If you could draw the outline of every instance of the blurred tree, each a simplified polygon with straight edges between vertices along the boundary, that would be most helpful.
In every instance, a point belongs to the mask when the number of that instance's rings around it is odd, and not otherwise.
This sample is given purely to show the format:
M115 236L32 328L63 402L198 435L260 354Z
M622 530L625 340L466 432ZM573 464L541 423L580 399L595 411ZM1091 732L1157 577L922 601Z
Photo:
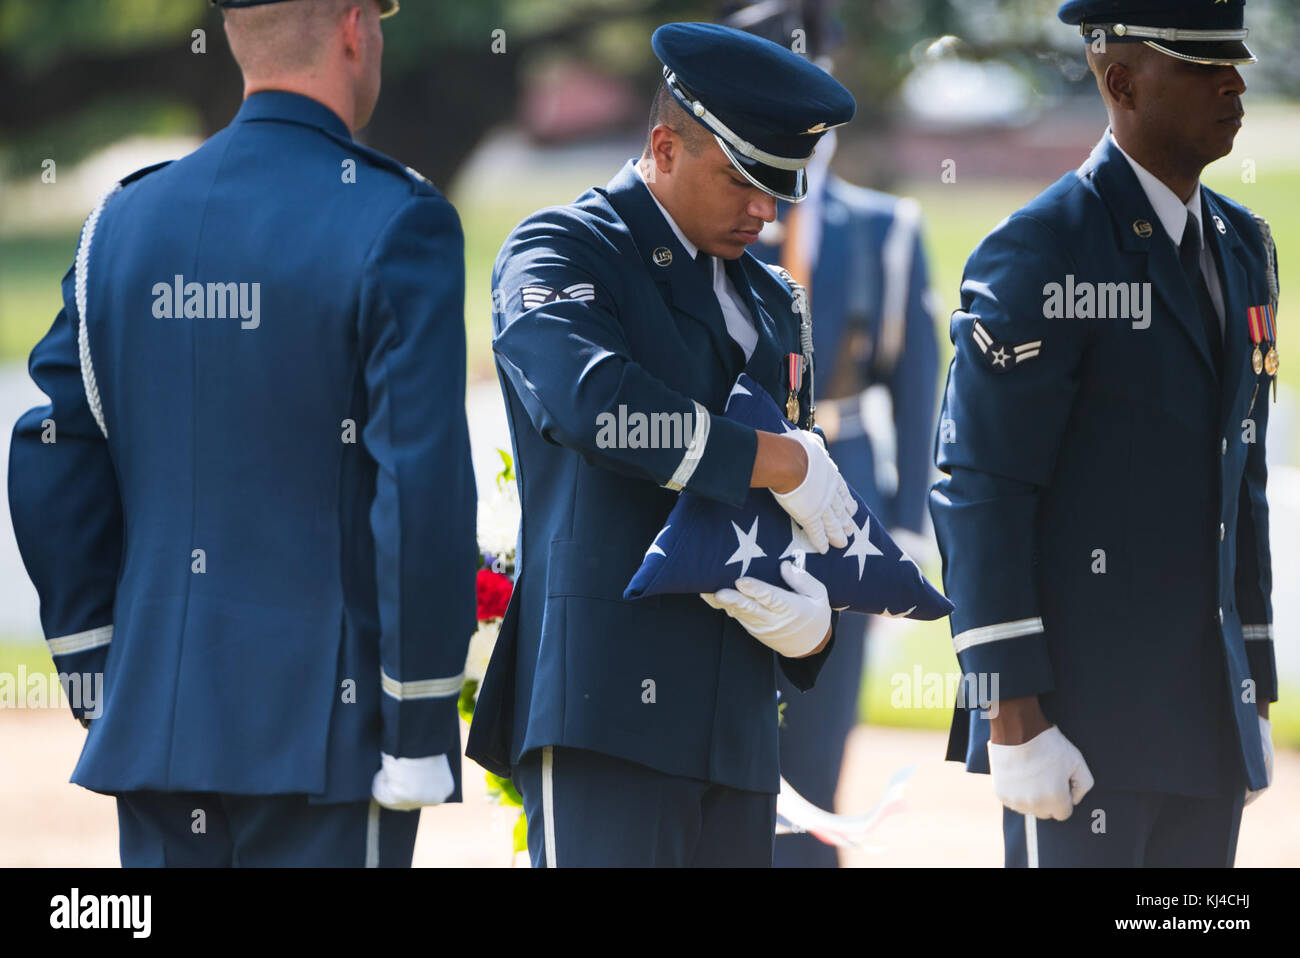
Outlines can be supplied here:
M225 42L219 13L203 0L0 0L0 169L35 171L44 155L70 161L126 135L141 132L189 132L207 136L227 123L238 107L242 84ZM658 73L646 38L655 25L675 19L712 19L722 6L717 0L406 0L399 16L387 22L384 93L364 140L414 166L444 187L490 129L514 121L521 91L542 64L560 59L581 60L649 94ZM891 118L898 88L917 62L937 54L1004 60L1033 76L1036 86L1067 90L1079 83L1082 60L1079 40L1053 17L1058 0L847 0L839 5L845 36L835 55L837 75L858 95L859 118L851 130L878 137ZM1261 63L1250 82L1292 94L1300 87L1300 66L1288 54L1300 38L1300 24L1289 14L1289 0L1252 0L1247 14ZM195 30L205 30L206 53L193 52ZM961 38L934 45L945 34Z
M223 35L220 13L201 0L0 0L0 143L5 144L0 161L9 169L37 169L40 157L56 155L69 162L131 133L171 131L208 135L225 125L238 108L242 86ZM445 185L488 130L511 121L528 66L541 54L589 58L618 72L645 68L651 60L645 33L662 21L706 17L710 4L693 0L407 0L398 16L385 24L385 86L376 114L362 139L423 171L432 181ZM194 30L205 30L206 52L194 52ZM644 53L628 61L629 38L636 38Z

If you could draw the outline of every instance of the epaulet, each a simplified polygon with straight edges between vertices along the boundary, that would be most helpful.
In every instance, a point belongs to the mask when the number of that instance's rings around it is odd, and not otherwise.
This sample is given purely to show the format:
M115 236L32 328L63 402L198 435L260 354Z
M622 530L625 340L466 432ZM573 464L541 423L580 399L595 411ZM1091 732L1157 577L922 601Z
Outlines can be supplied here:
M354 141L335 136L328 134L342 145L363 157L376 166L390 171L399 176L410 184L414 192L431 195L441 195L440 191L425 177L416 170L381 152Z
M121 179L118 185L123 187L132 183L170 164L175 161L167 160L143 168L136 171Z
M1279 301L1280 287L1278 274L1276 244L1272 234L1270 225L1266 219L1253 211L1249 211L1257 226L1264 246L1267 264L1267 279L1271 302L1275 310Z

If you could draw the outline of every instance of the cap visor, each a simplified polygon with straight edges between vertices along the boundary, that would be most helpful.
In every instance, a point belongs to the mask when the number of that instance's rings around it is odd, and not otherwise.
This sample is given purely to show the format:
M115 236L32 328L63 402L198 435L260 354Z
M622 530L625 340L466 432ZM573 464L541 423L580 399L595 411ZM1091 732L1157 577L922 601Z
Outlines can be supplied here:
M1256 63L1257 59L1243 41L1204 42L1198 41L1161 41L1147 40L1147 45L1168 55L1185 61L1208 65L1243 65Z
M715 139L734 167L754 185L768 194L780 199L795 203L801 202L807 195L807 177L804 169L792 170L778 169L748 158L738 153L724 140L715 134Z
M380 5L381 9L380 16L381 19L391 17L399 11L399 0L380 0Z

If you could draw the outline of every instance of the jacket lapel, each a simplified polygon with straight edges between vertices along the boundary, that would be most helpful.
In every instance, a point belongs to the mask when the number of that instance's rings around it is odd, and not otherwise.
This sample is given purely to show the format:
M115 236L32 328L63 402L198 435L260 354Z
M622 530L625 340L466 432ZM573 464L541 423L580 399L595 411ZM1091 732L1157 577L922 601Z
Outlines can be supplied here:
M710 283L677 238L636 169L634 160L629 162L603 191L615 211L627 226L632 240L666 304L704 327L714 350L725 369L736 368L734 343L727 332L719 303Z
M1083 175L1090 175L1112 216L1120 246L1127 254L1146 256L1147 266L1145 272L1166 309L1194 345L1203 362L1205 371L1213 380L1217 376L1194 293L1187 284L1177 253L1177 248L1165 231L1128 162L1107 133L1079 172Z
M1207 225L1206 234L1218 268L1224 304L1224 354L1225 370L1223 414L1225 418L1235 414L1237 406L1235 401L1246 377L1255 378L1250 365L1251 342L1247 322L1249 273L1241 258L1245 255L1245 245L1213 195L1202 187L1203 214Z

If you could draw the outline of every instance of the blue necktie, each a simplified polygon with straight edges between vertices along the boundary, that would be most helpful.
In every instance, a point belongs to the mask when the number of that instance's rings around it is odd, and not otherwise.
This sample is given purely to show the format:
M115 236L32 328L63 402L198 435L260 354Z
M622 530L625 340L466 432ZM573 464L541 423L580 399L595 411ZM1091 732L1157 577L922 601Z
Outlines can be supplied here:
M713 270L712 257L699 249L693 261L697 269L703 277L708 287L712 290L713 282Z
M1179 258L1187 281L1196 299L1218 379L1223 379L1224 358L1222 336L1217 313L1200 263L1202 238L1198 234L1198 220L1189 212L1182 240L1179 249Z

